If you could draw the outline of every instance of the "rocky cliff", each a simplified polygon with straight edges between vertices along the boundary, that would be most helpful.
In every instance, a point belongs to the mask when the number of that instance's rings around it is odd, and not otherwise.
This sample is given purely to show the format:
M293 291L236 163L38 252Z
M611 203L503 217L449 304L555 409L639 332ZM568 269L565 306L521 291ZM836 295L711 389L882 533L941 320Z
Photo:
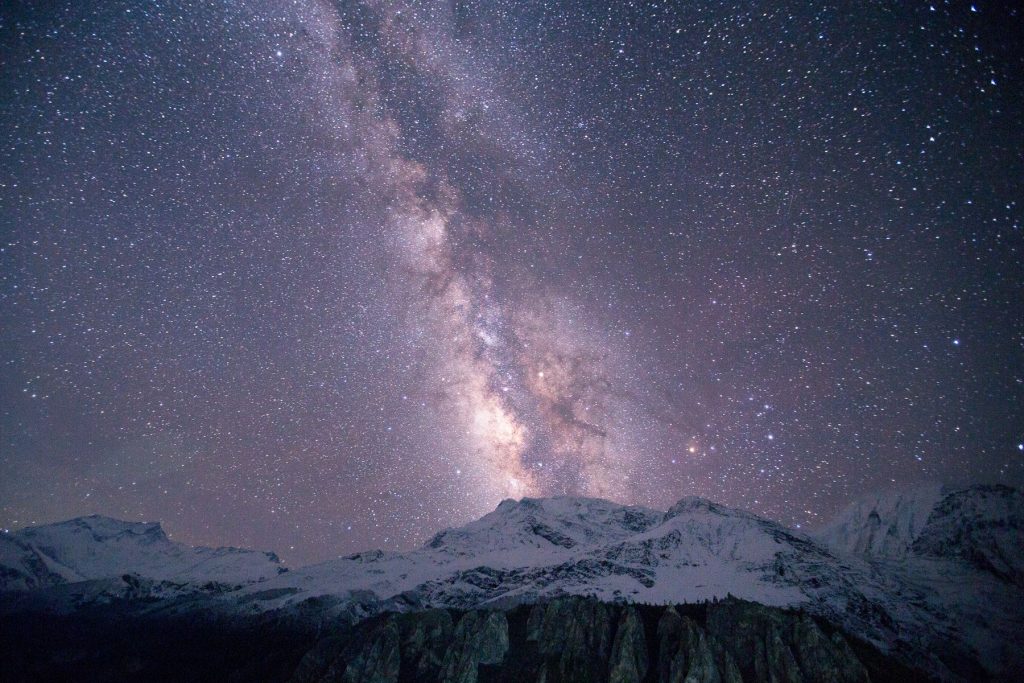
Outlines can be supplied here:
M291 679L292 683L340 681L347 683L398 683L409 681L448 683L642 683L712 683L824 681L858 683L870 681L927 679L891 659L800 612L774 608L735 599L699 605L670 606L616 605L578 597L568 597L508 610L476 610L460 612L439 609L413 613L381 615L323 638L304 656Z

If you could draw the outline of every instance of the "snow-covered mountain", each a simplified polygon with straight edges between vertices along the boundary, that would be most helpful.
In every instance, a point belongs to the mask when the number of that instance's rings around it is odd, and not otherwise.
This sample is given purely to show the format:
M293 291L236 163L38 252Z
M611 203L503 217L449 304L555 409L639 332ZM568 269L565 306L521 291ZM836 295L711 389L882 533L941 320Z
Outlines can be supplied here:
M171 541L158 523L132 523L101 516L88 516L48 525L30 527L0 536L0 590L28 590L91 580L112 578L132 574L158 581L173 581L199 585L211 583L235 586L266 580L285 571L276 555L244 549L194 547Z
M974 661L996 673L1024 665L1017 646L1024 628L1024 594L1009 574L987 571L979 556L995 567L1001 557L1012 566L1023 541L1013 530L1022 508L1017 491L977 487L928 497L918 489L882 497L888 508L866 501L852 507L854 515L829 527L845 529L836 546L751 514L697 498L685 498L665 513L580 497L504 501L495 511L464 527L439 533L424 548L406 553L365 552L302 569L240 591L247 609L255 611L297 607L312 598L336 601L336 610L361 615L384 610L412 610L429 607L500 607L570 595L588 595L607 601L663 604L695 602L732 596L772 606L800 607L886 649L900 652L936 674L956 678ZM873 509L897 512L894 523L911 550L872 537Z
M1004 486L979 486L958 490L930 485L868 497L852 504L817 534L819 540L839 552L877 561L928 558L960 561L1002 579L1024 586L1024 497L1019 490Z
M943 495L943 487L938 484L925 484L914 487L871 494L853 502L815 535L832 548L842 552L867 558L882 558L901 559L909 554L913 542L927 523L932 511Z
M385 611L411 611L432 607L468 609L540 602L567 595L592 596L604 601L664 604L690 603L732 596L771 606L798 607L944 678L971 678L979 671L1000 675L1024 669L1024 585L1021 581L1023 503L1019 492L1005 487L975 487L961 490L921 487L906 492L872 496L851 506L819 534L810 536L757 516L698 498L684 498L666 512L585 498L509 499L474 523L440 532L422 548L407 553L366 552L280 574L275 557L248 551L193 549L170 542L157 527L90 518L16 532L1 540L0 565L7 589L53 585L49 600L85 604L99 595L131 598L146 594L178 601L170 609L206 609L229 614L318 614L318 618L357 618ZM237 585L238 589L209 591L183 601L180 585L168 592L165 580L173 578L193 586L210 581ZM108 582L70 583L81 578L103 579ZM141 578L120 579L125 572Z
M835 558L812 540L765 519L698 498L685 498L665 513L638 507L625 507L603 500L565 497L502 502L495 511L462 528L441 532L421 549L406 553L365 552L297 570L244 592L267 597L268 604L277 607L320 595L372 595L377 599L412 605L470 607L528 602L566 594L590 595L605 600L626 600L651 603L693 602L731 595L771 605L790 605L813 599L820 591L802 579L806 574L834 574Z
M1024 671L1024 497L1019 490L1005 486L977 486L958 489L929 485L866 497L850 505L816 535L817 540L848 562L864 562L874 573L891 581L888 601L923 616L921 628L907 630L931 650L945 648L945 655L977 661L993 675Z

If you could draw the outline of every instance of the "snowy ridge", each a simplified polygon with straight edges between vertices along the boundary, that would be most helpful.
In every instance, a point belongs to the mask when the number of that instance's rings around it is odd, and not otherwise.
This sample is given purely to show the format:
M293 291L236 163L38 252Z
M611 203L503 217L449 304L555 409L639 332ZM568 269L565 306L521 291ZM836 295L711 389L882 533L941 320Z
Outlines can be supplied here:
M865 557L898 559L906 557L911 551L911 546L925 526L934 508L943 497L943 486L936 484L925 484L903 490L888 491L867 496L852 503L819 532L816 536L830 547L841 552Z
M815 536L837 553L859 557L872 561L920 559L932 558L962 562L1004 580L1024 586L1024 497L1018 490L1005 486L978 486L957 490L930 485L868 497L854 503Z
M200 584L211 583L238 585L266 580L284 571L276 555L244 549L194 547L171 541L158 523L132 523L101 516L88 516L53 524L27 528L0 536L0 590L25 590L132 574L158 581L174 581Z
M297 602L316 595L371 594L382 600L399 599L419 604L468 606L522 602L567 594L587 594L603 599L648 602L691 602L731 595L772 605L793 605L813 599L814 587L801 585L800 574L837 560L824 548L807 537L768 520L698 498L685 498L666 513L586 498L527 499L503 502L495 511L459 529L443 531L421 549L407 553L361 553L294 571L249 591L274 595L275 606Z
M104 518L86 518L0 536L0 574L8 588L54 587L32 593L24 602L65 611L81 605L144 597L175 610L213 610L228 614L286 613L356 618L387 610L406 611L430 607L504 607L567 595L589 595L608 602L689 603L732 596L772 606L797 607L821 617L944 679L971 678L964 661L998 676L1024 669L1023 505L1020 492L1006 487L977 487L949 492L936 487L919 487L906 492L873 496L854 504L820 534L813 537L761 517L699 498L684 498L665 513L593 499L565 497L502 502L493 512L461 528L442 531L420 549L405 553L370 551L283 573L272 555L234 549L195 549L170 542L157 525L132 524ZM216 589L199 590L199 583L218 581Z
M887 577L892 586L887 600L914 615L923 615L922 628L913 631L929 648L958 646L957 656L975 660L996 677L1024 671L1024 497L1019 490L999 485L952 489L931 485L867 497L853 504L815 536L844 560L865 562L875 574Z
M568 595L586 595L613 602L686 603L733 596L773 606L802 608L946 678L957 678L957 662L982 660L993 673L1024 666L1017 644L1024 629L1024 597L1019 586L980 570L957 555L954 536L942 556L911 556L913 563L898 559L907 553L892 542L865 544L882 552L883 561L829 547L825 542L749 513L694 497L683 499L665 513L584 498L504 501L495 511L462 528L441 532L423 548L407 553L362 553L302 569L241 591L246 610L257 611L298 608L311 599L331 602L339 613L361 616L384 610L411 610L429 607L503 607ZM926 504L919 493L901 501L897 493L887 505L898 513L909 544L933 537L936 526L924 524L945 499ZM989 529L990 504L967 505L966 501L954 507L977 512L976 528ZM986 497L985 488L965 491L967 501ZM953 515L945 526L956 529L962 516ZM1020 537L1004 539L1019 549ZM853 510L871 509L878 506L862 503Z
M924 529L914 540L912 550L915 555L961 561L1001 579L1024 587L1024 498L1020 491L1004 486L987 486L951 492L935 506Z
M598 499L559 497L542 499L505 500L491 513L458 529L450 529L440 532L426 546L453 556L478 555L481 551L522 550L530 547L540 549L554 546L567 549L589 547L627 538L633 534L643 531L660 521L662 513L637 506L622 506Z

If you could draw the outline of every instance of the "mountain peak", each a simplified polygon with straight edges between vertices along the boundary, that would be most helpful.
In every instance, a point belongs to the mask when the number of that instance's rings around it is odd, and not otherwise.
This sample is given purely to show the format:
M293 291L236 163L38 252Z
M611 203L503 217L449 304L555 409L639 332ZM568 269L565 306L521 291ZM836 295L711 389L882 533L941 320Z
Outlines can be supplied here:
M692 513L707 513L720 516L750 518L757 516L737 508L729 507L699 496L685 496L675 503L665 514L663 518L666 521L683 514Z
M111 578L131 573L157 580L177 580L242 584L271 578L284 571L276 555L241 549L193 547L171 541L158 522L132 522L101 515L88 515L60 522L24 528L3 536L0 543L0 590L17 590L89 580Z
M515 509L533 510L542 509L554 512L563 512L584 509L600 508L605 509L631 507L607 499L583 496L565 495L554 495L556 496L524 497L518 500L510 498L505 499L500 502L494 511L507 511Z
M665 512L593 498L565 496L502 501L493 511L461 527L440 532L425 547L409 552L366 552L285 573L271 554L234 549L194 548L167 540L158 524L130 522L95 515L0 536L0 590L28 590L84 582L81 591L135 591L132 595L163 595L167 583L175 595L215 594L218 607L247 613L304 608L312 598L340 613L358 615L432 607L467 609L536 602L567 595L588 596L609 602L692 603L734 596L771 606L798 607L858 633L866 640L886 644L911 632L914 642L965 642L993 663L993 670L1012 668L1016 663L985 647L1020 629L1019 594L1024 585L1024 503L1018 490L994 485L950 490L931 485L872 496L849 507L853 512L836 525L845 530L840 539L866 551L869 562L857 561L779 523L696 496L683 497ZM146 589L124 578L129 575L152 583ZM924 597L907 604L905 587ZM874 562L896 552L902 553L896 562ZM944 672L942 661L931 660L935 671Z
M506 498L501 501L495 509L495 512L504 512L515 508L519 503L516 499L510 498Z
M669 509L666 513L666 519L673 517L683 512L702 510L718 512L720 506L708 499L698 496L684 496L673 505Z
M73 519L69 521L89 528L96 532L117 534L124 533L153 536L153 535L166 536L160 522L139 522L124 520L102 515L94 514Z
M32 543L46 543L56 538L64 538L87 535L92 542L108 542L120 539L131 539L143 543L157 543L170 542L159 522L133 522L101 515L88 515L50 524L26 527L15 532L15 536Z
M977 485L954 489L933 482L865 496L851 504L831 522L816 534L817 538L839 552L871 559L902 560L910 557L954 559L966 562L1003 579L1024 585L1024 552L1019 541L1024 530L1024 495L1018 490L1004 485Z
M626 506L603 499L573 496L555 496L539 498L505 499L490 513L460 528L444 530L433 537L426 547L432 549L441 549L459 555L470 555L527 548L549 549L553 547L561 548L588 547L596 544L613 542L648 528L660 521L662 513L637 506Z

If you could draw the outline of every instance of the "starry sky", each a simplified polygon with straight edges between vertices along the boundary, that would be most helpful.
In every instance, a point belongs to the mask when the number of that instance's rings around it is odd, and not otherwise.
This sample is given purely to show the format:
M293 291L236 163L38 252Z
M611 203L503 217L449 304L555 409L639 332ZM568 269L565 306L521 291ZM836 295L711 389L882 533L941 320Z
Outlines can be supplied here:
M574 494L665 508L684 495L701 495L809 529L863 492L921 481L1024 482L1024 101L1024 19L1013 3L923 2L416 2L315 0L43 2L16 0L0 7L0 527L11 528L91 513L161 521L177 540L273 549L294 565L373 547L404 549L485 513L506 497Z

